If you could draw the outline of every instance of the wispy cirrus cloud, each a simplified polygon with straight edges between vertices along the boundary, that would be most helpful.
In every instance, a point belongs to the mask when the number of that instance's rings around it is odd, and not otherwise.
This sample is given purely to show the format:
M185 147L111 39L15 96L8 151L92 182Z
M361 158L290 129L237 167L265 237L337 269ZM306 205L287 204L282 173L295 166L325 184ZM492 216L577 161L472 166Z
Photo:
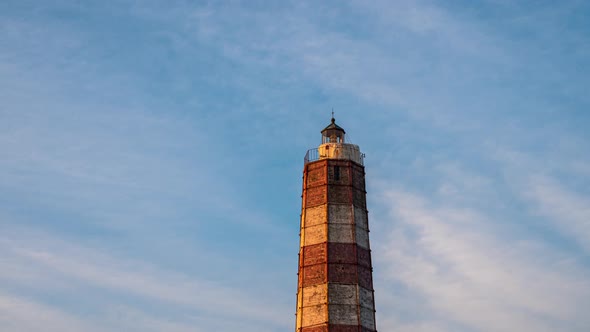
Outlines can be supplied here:
M17 331L36 330L41 325L25 321L27 311L36 313L48 330L133 331L244 330L241 321L249 320L276 332L293 324L301 155L317 143L316 135L333 106L338 120L366 152L379 330L442 331L585 330L588 320L577 308L588 306L587 216L588 188L587 83L587 6L580 2L541 4L490 1L481 3L416 1L254 3L121 2L95 4L54 1L50 3L4 2L0 5L0 169L0 277L4 309L0 328Z
M93 332L102 331L104 329L98 328L91 323L86 322L78 317L65 313L60 310L50 306L41 305L36 301L32 301L25 298L0 292L0 322L6 331L37 331L41 330L53 332L61 331L68 332L73 332L83 330Z
M436 317L434 325L421 328L427 331L506 331L521 330L552 331L556 330L583 331L590 325L582 308L589 306L590 284L587 278L589 270L566 253L538 239L521 234L509 235L503 227L474 210L437 204L424 197L399 190L391 190L384 193L384 199L391 207L388 217L390 231L386 241L381 241L377 250L382 253L379 262L383 265L382 278L399 286L390 288L389 292L400 292L401 299L392 294L390 299L383 299L382 306L389 310L396 307L392 302L418 302L412 309L421 312L420 316ZM394 314L394 318L387 318L393 312L381 313L390 329L401 327L408 331L419 330L424 323L414 317L406 317Z
M568 237L572 238L585 250L587 254L590 254L590 197L580 194L568 189L553 179L546 176L531 176L526 187L522 188L522 195L530 202L533 213L545 217L552 225L556 229L563 233Z
M548 229L563 240L571 241L588 253L588 240L590 236L590 212L588 208L590 201L590 193L587 189L587 167L589 161L584 152L587 148L580 139L572 139L565 142L559 142L556 146L533 152L526 152L505 147L492 149L492 158L501 168L504 172L503 176L509 185L509 190L513 200L520 202L526 207L526 214L535 220L530 222L531 226Z
M107 330L108 326L98 321L96 317L85 317L83 325L80 311L100 312L106 323L120 315L137 316L146 321L150 318L162 327L168 322L173 331L184 331L191 327L199 326L206 329L226 328L231 325L250 324L254 326L262 322L275 326L284 326L284 318L291 310L279 306L267 307L272 293L255 293L258 288L246 289L228 286L194 275L189 275L164 269L159 266L140 261L114 257L105 250L67 243L43 233L35 232L17 232L6 230L0 240L2 252L0 280L6 288L36 297L35 301L8 294L4 296L4 305L11 307L11 314L5 319L26 317L27 309L39 313L40 320L32 325L14 323L25 331L32 331L46 319L47 323L62 322L51 326L72 330L93 321L100 330ZM58 309L50 307L58 298L69 299L80 303L74 307L66 301ZM76 299L80 292L95 299L89 302ZM153 312L153 306L168 306L167 312ZM111 294L106 298L101 299L100 293ZM36 243L24 240L34 238ZM175 323L170 322L172 315ZM131 330L140 330L139 326ZM139 307L137 301L143 302Z

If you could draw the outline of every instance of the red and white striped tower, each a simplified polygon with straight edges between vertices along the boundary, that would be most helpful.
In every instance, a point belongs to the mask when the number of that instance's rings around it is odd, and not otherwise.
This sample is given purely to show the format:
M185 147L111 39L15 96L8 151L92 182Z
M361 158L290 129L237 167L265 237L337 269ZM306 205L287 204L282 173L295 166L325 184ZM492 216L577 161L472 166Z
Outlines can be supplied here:
M296 325L296 332L376 332L374 298L368 224L363 157L357 145L346 143L345 132L332 118L331 124L322 131L322 144L316 149L309 150L306 156L303 174L303 186L300 240Z

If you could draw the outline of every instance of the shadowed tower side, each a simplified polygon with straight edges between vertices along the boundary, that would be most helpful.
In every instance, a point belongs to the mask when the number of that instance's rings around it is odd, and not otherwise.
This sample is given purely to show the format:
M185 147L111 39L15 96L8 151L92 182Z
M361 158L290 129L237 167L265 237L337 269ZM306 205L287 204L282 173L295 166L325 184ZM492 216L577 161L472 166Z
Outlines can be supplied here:
M345 131L332 119L331 124L322 131L322 143L318 148L309 150L305 158L303 182L297 302L296 325L296 332L376 332L374 298L368 224L363 157L358 146L345 142Z

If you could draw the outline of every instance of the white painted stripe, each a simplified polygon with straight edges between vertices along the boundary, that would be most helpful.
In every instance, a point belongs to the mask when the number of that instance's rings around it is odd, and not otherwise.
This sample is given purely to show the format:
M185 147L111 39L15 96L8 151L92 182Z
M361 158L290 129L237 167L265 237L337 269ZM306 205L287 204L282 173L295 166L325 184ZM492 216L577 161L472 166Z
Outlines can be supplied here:
M358 306L354 305L329 305L329 314L330 324L355 325L359 325L357 310Z
M357 285L333 284L329 284L328 290L329 302L330 305L337 304L345 304L354 305L358 304Z
M354 243L353 226L349 224L329 224L328 227L329 228L328 239L329 242L342 243Z

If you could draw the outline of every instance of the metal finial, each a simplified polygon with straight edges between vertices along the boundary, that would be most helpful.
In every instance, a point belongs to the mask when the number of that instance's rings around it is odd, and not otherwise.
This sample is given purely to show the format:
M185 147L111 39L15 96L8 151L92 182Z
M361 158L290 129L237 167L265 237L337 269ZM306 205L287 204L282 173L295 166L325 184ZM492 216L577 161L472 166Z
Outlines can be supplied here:
M331 122L334 123L335 121L333 108L332 107L332 111L331 114L332 112L332 117Z

